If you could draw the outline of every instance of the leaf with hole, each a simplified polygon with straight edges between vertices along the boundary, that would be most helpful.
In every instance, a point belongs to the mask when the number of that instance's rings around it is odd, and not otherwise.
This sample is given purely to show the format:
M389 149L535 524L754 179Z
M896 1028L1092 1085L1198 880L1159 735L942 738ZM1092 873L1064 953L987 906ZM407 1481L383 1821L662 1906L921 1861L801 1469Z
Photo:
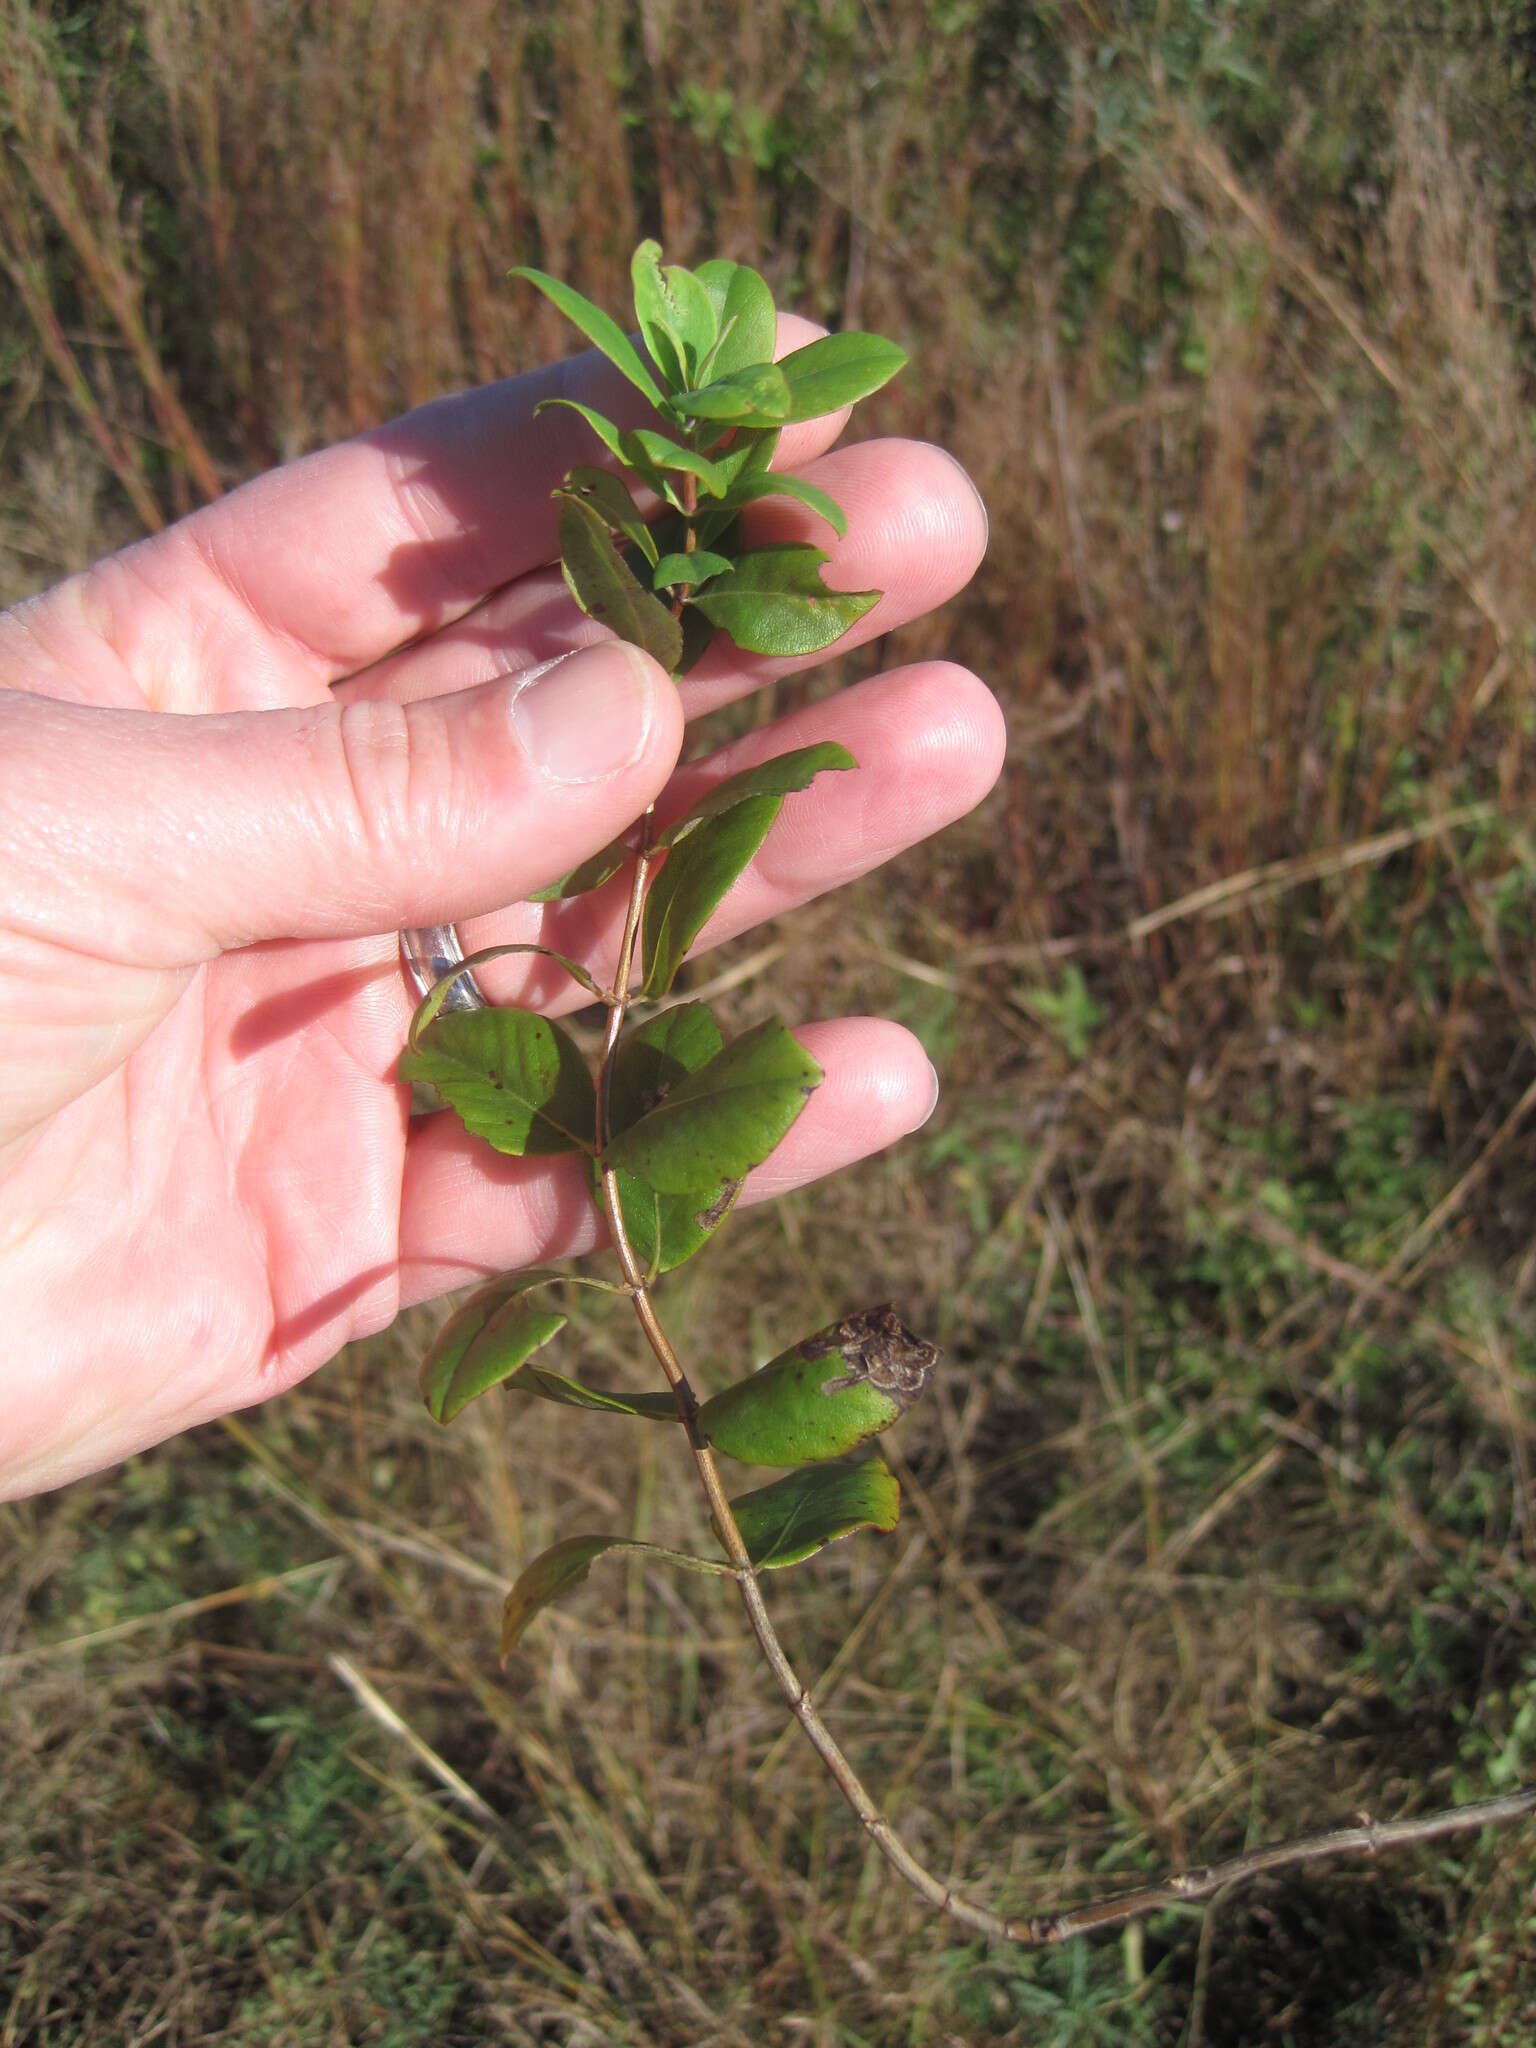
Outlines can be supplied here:
M900 1418L921 1395L940 1353L906 1328L889 1304L843 1318L786 1351L764 1367L704 1403L697 1418L701 1431L716 1449L741 1462L773 1466L799 1466L843 1457Z
M738 369L773 361L777 330L777 316L771 290L761 275L749 266L717 258L700 266L695 274L714 304L720 336L711 354L700 367L703 375L718 379Z
M725 813L746 799L767 795L783 796L804 790L820 772L856 770L857 762L846 749L834 742L822 742L765 760L717 782L655 840L657 848L672 848L705 819Z
M503 1610L500 1651L503 1664L533 1619L546 1607L585 1580L593 1562L612 1551L642 1554L701 1575L732 1576L732 1568L727 1563L616 1536L573 1536L554 1545L534 1558L517 1579L506 1599Z
M811 420L850 406L881 388L902 368L907 359L905 351L884 337L860 332L847 332L824 337L780 359L778 366L791 392L791 408L786 419L791 422Z
M721 495L730 474L719 469L710 458L652 429L621 430L615 423L582 402L563 398L543 399L535 409L536 415L551 407L572 410L586 422L610 454L677 509L683 504L671 481L672 475L694 475L714 497Z
M718 579L694 602L716 627L725 630L740 650L782 657L812 654L832 644L877 603L880 592L832 592L821 580L820 570L828 559L824 551L803 543L768 546L740 556L731 575Z
M505 1154L535 1156L592 1150L597 1106L592 1079L573 1039L550 1019L519 1008L499 1007L441 1014L422 1030L397 1064L401 1082L427 1082L456 1111L467 1128Z
M646 1020L623 1037L614 1053L609 1098L609 1132L616 1136L657 1106L678 1082L701 1069L723 1049L719 1027L704 1004L684 1003ZM629 1171L617 1169L616 1178L626 1233L642 1269L659 1273L675 1269L702 1248L729 1213L740 1191L740 1179L717 1181L691 1190L663 1194ZM593 1178L599 1201L604 1199L602 1168L594 1161Z
M605 516L585 500L563 493L559 529L564 579L583 610L626 641L639 646L670 673L683 652L680 626L665 605L642 587L615 551Z
M444 1323L423 1361L420 1378L422 1396L435 1421L446 1424L477 1396L515 1376L534 1352L551 1339L568 1320L563 1312L530 1299L532 1293L565 1276L546 1270L533 1270L503 1277L478 1290Z
M656 540L624 483L608 471L584 466L574 468L567 473L566 484L590 502L605 519L610 528L618 530L654 565L658 554Z
M670 852L647 897L642 928L643 994L652 1000L666 994L693 943L712 914L750 862L767 835L783 802L778 796L745 799L720 816L703 822Z
M713 298L697 276L680 266L662 266L660 245L648 239L637 247L630 266L637 320L647 348L673 392L699 381L699 369L718 339L718 322Z
M880 1458L876 1457L859 1462L809 1467L731 1501L733 1514L753 1564L760 1569L784 1568L803 1561L831 1543L868 1527L889 1534L898 1524L900 1499L898 1482Z
M535 416L550 408L571 410L584 420L607 451L658 495L671 501L669 480L658 470L632 436L594 409L579 401L563 398L548 398L535 407Z
M659 410L664 396L631 342L613 319L579 292L543 271L527 266L517 266L508 274L534 284L621 372Z
M781 1021L772 1017L731 1043L702 1068L678 1082L658 1105L610 1142L605 1155L607 1164L627 1169L663 1193L681 1192L740 1178L768 1157L794 1123L823 1074Z

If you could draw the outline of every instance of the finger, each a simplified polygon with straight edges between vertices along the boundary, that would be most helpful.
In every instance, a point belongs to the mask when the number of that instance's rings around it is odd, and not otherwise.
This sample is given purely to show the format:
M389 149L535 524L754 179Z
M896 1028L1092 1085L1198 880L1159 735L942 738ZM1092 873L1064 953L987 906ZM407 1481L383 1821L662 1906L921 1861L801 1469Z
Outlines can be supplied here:
M542 673L404 707L378 703L187 718L73 706L38 697L0 696L0 914L12 929L67 940L75 953L152 968L187 967L225 950L273 938L347 938L451 919L528 892L601 846L652 798L670 774L682 737L681 711L671 680L639 650L613 641Z
M72 697L83 646L105 642L157 709L198 710L312 701L326 685L472 608L492 591L557 556L556 513L549 495L571 465L603 460L589 429L564 406L533 416L541 400L575 396L631 427L652 418L644 400L599 354L588 352L513 379L433 402L371 432L268 473L52 592L15 651L31 665L34 689ZM777 461L798 464L833 443L847 410L785 431ZM786 353L825 332L814 323L781 314L776 351ZM50 649L45 671L39 666L40 643Z
M533 1160L509 1159L470 1137L450 1114L416 1124L409 1141L402 1194L400 1248L402 1306L459 1287L487 1274L591 1250L607 1236L594 1204L585 1157ZM791 1131L768 1161L749 1176L741 1199L750 1204L827 1175L893 1143L926 1121L937 1099L937 1078L918 1041L901 1027L878 1018L852 1018L806 1026L795 1034L823 1069L824 1078Z
M753 541L804 539L830 549L827 582L836 589L879 589L882 600L826 653L841 655L945 603L969 582L981 561L987 542L986 512L968 475L945 451L922 442L890 440L855 444L800 469L841 503L849 516L848 534L841 540L802 506L768 501L753 508ZM341 698L384 696L405 702L512 673L606 634L579 611L556 568L529 576L439 633L348 680L335 693ZM742 655L722 639L679 686L688 715L696 716L780 676L813 666L827 655L777 660Z
M826 740L844 746L859 765L853 772L823 773L807 790L789 797L763 845L702 932L695 955L861 876L969 812L987 795L1001 770L1007 736L1003 715L991 693L973 674L951 663L929 661L879 676L760 730L677 773L658 804L661 824L682 813L711 784L774 756ZM474 920L460 930L466 949L536 939L585 963L604 984L611 979L624 917L629 878L623 873L599 890L556 906L518 905L496 917ZM514 959L492 964L480 976L492 999L557 1012L583 1005L589 998L552 963Z

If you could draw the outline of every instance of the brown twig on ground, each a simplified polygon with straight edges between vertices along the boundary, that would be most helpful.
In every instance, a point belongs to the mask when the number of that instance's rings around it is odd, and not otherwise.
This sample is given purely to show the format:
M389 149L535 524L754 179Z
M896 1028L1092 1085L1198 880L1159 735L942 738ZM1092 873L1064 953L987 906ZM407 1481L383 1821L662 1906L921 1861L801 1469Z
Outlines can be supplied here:
M1010 1937L1054 1945L1085 1934L1115 1928L1150 1911L1199 1901L1272 1872L1347 1855L1375 1856L1385 1850L1420 1844L1485 1826L1506 1824L1536 1815L1536 1784L1513 1793L1420 1816L1383 1823L1362 1819L1355 1826L1327 1831L1264 1847L1087 1905L1008 1926Z
M970 949L965 963L972 967L996 963L1013 964L1111 949L1141 941L1175 923L1210 915L1226 915L1246 903L1265 900L1289 890L1379 863L1428 840L1493 821L1501 815L1498 804L1480 800L1442 814L1319 853L1289 857L1219 877L1102 935L1088 933L1036 944L1006 944Z

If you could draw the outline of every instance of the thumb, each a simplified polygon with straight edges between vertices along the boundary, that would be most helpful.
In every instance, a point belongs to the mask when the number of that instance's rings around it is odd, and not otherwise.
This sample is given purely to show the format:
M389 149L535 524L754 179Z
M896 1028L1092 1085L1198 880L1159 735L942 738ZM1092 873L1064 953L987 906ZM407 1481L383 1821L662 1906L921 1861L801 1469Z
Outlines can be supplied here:
M53 898L73 948L90 956L163 968L188 967L230 948L278 938L342 938L467 917L511 903L567 871L625 828L666 783L681 745L684 718L667 674L636 647L606 641L514 678L404 705L382 700L222 715L162 715L0 694L0 867L34 911Z

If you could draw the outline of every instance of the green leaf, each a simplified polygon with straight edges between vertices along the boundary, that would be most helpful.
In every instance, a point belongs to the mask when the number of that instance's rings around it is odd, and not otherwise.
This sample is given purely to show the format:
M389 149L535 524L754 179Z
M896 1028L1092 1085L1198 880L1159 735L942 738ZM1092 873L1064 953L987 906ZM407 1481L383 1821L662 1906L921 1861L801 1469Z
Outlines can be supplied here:
M882 387L902 368L907 359L905 351L884 337L858 331L826 336L780 359L779 366L791 392L790 422L808 421L853 404Z
M583 499L560 493L563 499L559 525L563 575L582 610L609 627L622 639L640 647L670 672L682 654L681 629L669 610L641 586L614 550L605 516Z
M716 1022L704 1004L685 1003L658 1014L624 1034L614 1054L609 1097L609 1140L655 1108L681 1079L700 1070L721 1051L723 1042ZM618 1168L616 1179L626 1232L639 1263L648 1271L668 1272L693 1257L726 1218L741 1190L738 1178L679 1193L661 1193L634 1174ZM599 1200L605 1199L601 1162L594 1162L593 1177Z
M609 1083L609 1139L650 1113L681 1081L705 1068L723 1049L724 1042L717 1021L705 1003L690 1000L658 1013L625 1032L614 1052Z
M568 285L536 268L518 265L508 275L531 282L552 301L655 407L660 409L664 397L628 337L605 312Z
M778 428L757 428L753 426L737 426L723 449L715 449L709 458L725 487L718 504L700 504L692 519L697 547L712 547L737 523L737 507L726 505L732 492L744 479L766 475L778 442ZM742 549L734 546L730 553L738 556Z
M713 449L711 459L727 493L745 476L767 472L780 438L778 427L763 429L736 427L727 445Z
M798 1117L821 1078L821 1070L778 1019L771 1018L728 1045L704 1067L679 1082L657 1106L609 1143L605 1163L630 1170L664 1193L681 1192L740 1178L768 1157Z
M744 651L781 656L799 656L816 652L836 641L879 600L879 592L834 593L822 582L819 571L828 558L823 551L802 543L763 547L740 557L731 575L717 580L694 603Z
M704 549L697 549L692 553L672 553L662 558L655 566L653 580L656 590L684 585L697 588L719 575L729 572L734 565L731 559Z
M557 1309L536 1307L527 1297L534 1290L565 1276L553 1272L536 1270L502 1277L475 1292L444 1324L424 1359L421 1371L421 1391L428 1410L438 1422L446 1424L474 1398L517 1374L529 1357L563 1327L568 1318Z
M725 487L719 504L722 508L739 484L750 478L767 473L779 440L778 430L736 428L726 446L712 450L711 459ZM697 545L711 548L738 520L737 508L720 509L713 502L699 507L693 519Z
M556 1599L586 1579L592 1562L611 1551L643 1553L699 1574L732 1577L732 1568L727 1563L611 1535L571 1537L537 1555L520 1575L508 1595L503 1610L500 1652L503 1663L533 1619Z
M899 1519L899 1488L895 1478L879 1458L864 1461L805 1469L732 1501L732 1511L753 1564L760 1569L784 1568L799 1563L831 1543L867 1527L890 1533Z
M520 1376L509 1391L536 1397L558 1405L661 1422L677 1422L678 1414L674 1397L669 1393L646 1394L627 1396L591 1388L543 1368L529 1366Z
M649 352L674 390L696 382L701 364L717 341L718 327L715 307L709 292L693 273L679 266L660 266L661 247L653 240L642 241L630 263L637 320Z
M422 1032L441 1009L453 986L467 973L494 960L512 955L536 955L552 959L594 996L602 999L603 992L586 969L567 955L542 944L527 942L516 942L482 949L460 961L450 973L437 980L418 1006L408 1030L408 1047L415 1050Z
M646 349L657 369L664 389L668 395L685 390L690 380L685 361L677 344L665 326L637 317ZM663 399L663 407L670 411L668 399ZM636 303L638 308L641 295L636 291Z
M718 507L711 507L712 511L736 511L747 504L769 497L786 497L805 505L827 520L839 538L846 534L847 522L842 510L829 495L804 479L770 472L766 474L749 473L730 485Z
M659 836L655 843L658 850L671 848L691 833L704 819L722 814L747 799L767 795L781 797L804 790L820 772L856 770L858 764L852 755L837 743L821 742L766 760L717 782Z
M655 471L691 475L700 479L713 496L720 496L725 486L725 476L711 458L674 441L661 433L648 429L638 429L621 437L621 454L630 467L638 468L633 455L638 451Z
M650 528L640 513L627 487L607 470L578 466L567 473L566 484L589 500L604 517L610 527L619 530L654 565L657 559L657 545Z
M564 398L552 398L541 401L535 408L535 416L550 408L571 409L588 424L603 446L616 460L632 471L649 487L659 495L666 495L665 479L633 439L610 420L582 402Z
M648 1273L662 1274L675 1270L698 1252L729 1217L740 1194L742 1183L738 1178L712 1188L680 1193L660 1193L639 1177L621 1168L615 1174L627 1237L640 1265ZM599 1190L603 1186L601 1171L593 1175Z
M771 290L760 274L748 266L719 259L702 264L695 273L714 303L721 335L712 354L701 367L703 373L719 379L738 369L773 360L777 330L777 317Z
M596 889L613 876L632 856L632 850L621 837L613 841L589 859L543 889L530 894L526 900L537 903L567 899Z
M566 398L543 399L535 409L536 414L551 407L573 410L589 425L607 451L655 491L680 508L682 503L668 485L668 474L692 474L700 478L714 497L723 491L727 477L711 459L654 430L641 428L628 433L584 403Z
M623 461L624 432L615 423L585 403L564 397L553 397L540 401L535 408L535 416L550 408L570 409L581 417L597 436L604 447L618 460Z
M425 1027L397 1064L400 1081L429 1083L454 1108L467 1128L502 1152L518 1156L593 1150L596 1110L594 1085L575 1042L557 1025L532 1012L509 1006L440 1014Z
M755 364L732 372L695 391L691 391L674 400L669 409L680 417L739 424L751 428L772 427L786 419L791 407L790 388L780 371L772 364Z
M673 849L647 894L642 929L643 994L652 1000L668 992L689 950L712 913L752 859L771 827L783 799L772 796L744 800L721 816L702 824Z
M897 1420L921 1395L940 1353L906 1328L890 1304L846 1317L801 1342L752 1375L702 1404L698 1424L715 1449L744 1463L795 1467L841 1457Z
M913 1335L887 1305L846 1317L790 1349L757 1372L702 1404L697 1418L704 1437L717 1452L747 1464L798 1466L840 1458L899 1419L921 1396L940 1355L936 1347ZM590 1387L539 1366L527 1365L508 1388L513 1393L579 1409L663 1423L677 1421L676 1403L670 1393L626 1394Z

